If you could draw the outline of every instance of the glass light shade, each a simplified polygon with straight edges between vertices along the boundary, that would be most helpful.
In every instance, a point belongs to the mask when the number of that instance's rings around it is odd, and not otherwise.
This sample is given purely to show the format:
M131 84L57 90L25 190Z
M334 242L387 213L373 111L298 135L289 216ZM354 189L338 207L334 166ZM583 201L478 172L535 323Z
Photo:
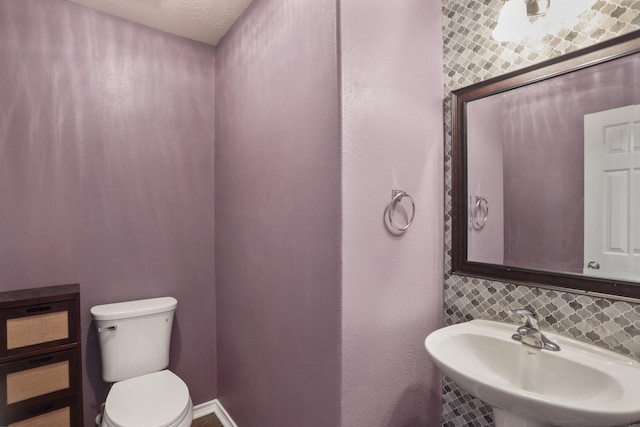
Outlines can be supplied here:
M579 21L580 15L592 7L596 0L552 0L548 13L543 17L537 20L533 26L533 30L532 34L539 38L543 37L547 34L553 34L557 33L563 29L569 29L574 27Z
M527 16L527 9L524 0L508 0L501 9L497 25L491 34L495 40L500 42L509 41L519 41L530 34L532 26Z

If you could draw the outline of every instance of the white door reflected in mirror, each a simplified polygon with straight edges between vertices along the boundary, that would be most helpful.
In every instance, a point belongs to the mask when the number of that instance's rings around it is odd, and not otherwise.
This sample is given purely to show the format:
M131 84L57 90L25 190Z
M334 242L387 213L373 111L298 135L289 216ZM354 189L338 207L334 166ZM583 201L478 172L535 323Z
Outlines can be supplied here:
M585 141L584 160L584 273L593 276L632 281L640 281L640 105L627 106L585 115L584 120Z

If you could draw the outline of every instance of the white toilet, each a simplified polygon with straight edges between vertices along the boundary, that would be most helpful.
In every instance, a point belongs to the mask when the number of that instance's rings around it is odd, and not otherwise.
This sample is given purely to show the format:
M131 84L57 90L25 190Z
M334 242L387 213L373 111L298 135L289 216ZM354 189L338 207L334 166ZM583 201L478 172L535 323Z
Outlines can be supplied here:
M101 352L103 378L105 382L114 383L107 396L101 421L97 420L104 427L189 427L193 419L193 405L186 384L176 375L168 370L170 338L174 314L177 306L177 299L170 297L157 298L93 306L90 311L97 328Z

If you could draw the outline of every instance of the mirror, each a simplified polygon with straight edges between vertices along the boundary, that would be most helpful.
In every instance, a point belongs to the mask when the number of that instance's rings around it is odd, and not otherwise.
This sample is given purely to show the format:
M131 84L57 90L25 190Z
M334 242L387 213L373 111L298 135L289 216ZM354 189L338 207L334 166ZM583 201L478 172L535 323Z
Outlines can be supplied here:
M453 273L494 279L563 287L640 299L640 30L594 46L453 92Z

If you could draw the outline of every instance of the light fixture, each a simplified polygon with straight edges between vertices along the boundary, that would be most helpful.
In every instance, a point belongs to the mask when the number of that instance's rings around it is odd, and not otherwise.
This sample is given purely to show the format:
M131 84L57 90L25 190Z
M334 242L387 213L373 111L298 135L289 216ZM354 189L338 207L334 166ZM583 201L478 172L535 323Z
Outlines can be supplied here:
M527 12L527 16L540 16L545 14L548 12L550 5L550 0L525 0Z
M528 36L532 29L532 25L528 18L527 11L527 6L524 0L507 0L501 10L497 24L492 33L493 38L497 41L501 42L506 41L519 41Z
M547 34L553 34L564 28L571 28L577 23L581 14L590 8L597 0L506 0L501 10L497 24L492 33L493 38L498 42L520 41L526 37L542 38Z

